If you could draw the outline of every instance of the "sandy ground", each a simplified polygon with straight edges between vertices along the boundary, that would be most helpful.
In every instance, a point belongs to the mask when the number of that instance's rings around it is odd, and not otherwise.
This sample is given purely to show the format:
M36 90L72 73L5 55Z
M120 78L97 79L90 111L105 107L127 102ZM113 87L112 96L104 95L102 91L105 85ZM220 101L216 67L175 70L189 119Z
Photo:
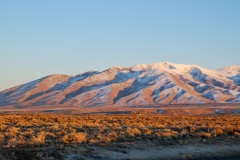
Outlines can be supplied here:
M0 160L10 160L8 159L17 160L82 160L146 160L211 160L240 160L240 145L239 140L232 141L226 140L228 141L223 140L223 141L215 143L205 141L207 142L180 144L157 144L152 141L143 141L127 143L111 143L105 146L84 144L69 145L57 146L49 146L34 148L28 148L4 149L0 149Z
M196 105L192 104L194 105L172 105L150 106L125 106L127 107L121 106L112 106L90 107L85 107L87 108L80 107L64 106L60 105L46 106L28 106L24 107L18 106L0 106L0 114L9 113L24 113L22 112L29 113L49 113L72 114L104 114L114 112L129 112L133 111L135 112L139 112L143 110L150 114L156 114L177 115L181 114L182 115L202 115L225 114L231 114L240 115L240 104L200 104Z
M227 144L221 145L206 145L202 144L196 145L183 145L163 146L159 145L159 146L143 143L136 144L120 145L105 147L100 147L98 146L87 148L92 151L81 154L73 154L66 157L67 160L78 160L82 159L86 160L101 159L110 159L114 160L127 159L131 160L152 159L176 160L179 159L190 159L203 160L205 159L234 160L240 159L240 144L236 144L232 145L231 144L225 145Z

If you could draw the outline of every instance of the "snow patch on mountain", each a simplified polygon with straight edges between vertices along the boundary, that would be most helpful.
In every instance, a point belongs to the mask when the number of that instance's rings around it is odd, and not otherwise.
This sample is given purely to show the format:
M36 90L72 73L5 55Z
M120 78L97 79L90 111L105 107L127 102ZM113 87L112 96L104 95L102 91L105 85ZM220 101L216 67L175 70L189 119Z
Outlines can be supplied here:
M146 64L139 64L129 68L128 67L116 66L101 72L91 71L74 76L70 76L57 74L53 75L16 87L0 92L0 105L18 104L25 105L53 105L62 104L87 107L91 106L112 105L128 105L157 104L196 103L215 103L213 102L225 103L240 102L240 65L224 67L218 70L209 70L196 65L176 64L169 62L158 62L160 63Z
M48 77L44 77L44 78L39 79L28 83L20 86L15 90L11 90L7 92L4 92L4 91L0 93L0 106L2 105L6 105L6 104L8 105L17 103L17 102L23 95L31 90L36 87L37 84L46 78Z
M235 76L229 77L229 79L233 80L235 85L240 86L240 74L238 74Z
M151 77L146 76L144 77L136 77L135 81L133 83L130 87L125 88L122 90L120 90L117 96L117 97L114 98L113 102L115 103L120 99L123 97L125 97L137 92L145 88L147 88L147 87L155 84L156 80L159 76L149 76Z

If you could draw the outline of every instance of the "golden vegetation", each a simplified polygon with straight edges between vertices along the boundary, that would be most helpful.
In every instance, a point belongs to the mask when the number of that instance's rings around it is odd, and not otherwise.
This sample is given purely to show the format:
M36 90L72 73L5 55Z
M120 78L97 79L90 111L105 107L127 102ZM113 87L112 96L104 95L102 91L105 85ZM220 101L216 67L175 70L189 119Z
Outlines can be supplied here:
M48 146L52 145L73 144L87 143L90 144L101 144L105 145L114 142L132 142L142 140L151 140L157 142L168 140L176 141L191 138L195 138L210 139L216 137L235 137L236 139L240 139L240 117L228 115L222 116L172 116L135 114L127 115L84 115L79 116L47 114L18 114L16 115L10 114L0 115L0 144L1 148L12 148Z

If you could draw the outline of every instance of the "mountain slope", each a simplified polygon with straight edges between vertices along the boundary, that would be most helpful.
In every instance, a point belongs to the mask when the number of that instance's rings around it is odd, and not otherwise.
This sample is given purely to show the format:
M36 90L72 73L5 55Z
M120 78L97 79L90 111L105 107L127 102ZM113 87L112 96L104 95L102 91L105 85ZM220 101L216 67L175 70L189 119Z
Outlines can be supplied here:
M38 105L62 105L87 107L113 105L120 106L149 105L174 104L214 103L240 102L240 65L225 67L218 70L209 70L196 65L175 64L168 62L160 62L162 63L146 64L139 64L129 68L123 67L113 67L101 72L91 71L74 76L60 75L51 75L29 83L8 89L4 91L0 92L0 106L11 105L19 105L23 106Z

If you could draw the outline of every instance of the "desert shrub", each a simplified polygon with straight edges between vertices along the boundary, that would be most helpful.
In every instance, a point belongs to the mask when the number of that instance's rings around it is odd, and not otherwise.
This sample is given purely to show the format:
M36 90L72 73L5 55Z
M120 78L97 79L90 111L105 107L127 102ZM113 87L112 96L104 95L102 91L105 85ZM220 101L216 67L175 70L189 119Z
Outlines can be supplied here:
M22 147L26 145L26 141L24 136L21 136L17 137L11 138L7 140L7 144L3 147L7 148L11 148Z
M183 129L180 134L183 136L185 136L189 134L188 131L189 130Z
M215 128L214 130L211 131L212 136L217 136L217 132Z
M210 138L211 137L211 133L203 132L198 133L199 136L205 138Z
M212 129L211 134L214 136L222 136L224 133L222 129L218 128L213 130Z
M137 128L142 130L145 129L145 125L142 123L138 123Z
M111 138L104 136L106 137L102 137L102 140L101 138L100 143L107 144L109 144L111 142Z
M44 144L46 135L45 132L41 131L43 132L38 133L38 135L37 136L33 136L32 139L33 143L38 144Z
M132 133L136 136L140 136L141 135L141 131L137 128L133 128L135 129L132 129Z
M0 125L0 131L4 132L6 130L8 126L9 125L1 124Z
M0 115L0 143L9 147L24 147L34 145L47 145L57 143L74 143L75 146L78 143L88 143L107 144L115 141L120 142L130 142L145 139L149 140L160 139L160 140L167 139L171 140L180 137L187 141L187 138L191 138L206 137L210 138L213 136L225 136L234 135L235 137L239 137L240 131L240 116L182 116L144 115L94 115L80 116L66 115L44 114L21 114L13 115Z
M171 134L172 137L177 138L179 133L176 131L172 131Z
M54 125L49 127L49 130L54 131L58 131L60 129L59 124L54 124Z
M171 134L170 138L171 137L174 141L175 140L179 138L178 134Z
M112 131L114 132L109 133L109 135L108 135L112 142L115 141L116 141L117 137L118 137L116 132Z
M0 145L3 144L4 140L4 136L1 132L0 134Z
M90 139L89 142L91 144L95 144L99 143L99 140L95 139Z
M136 137L135 136L129 129L126 133L126 136L132 138Z
M240 136L240 133L236 131L234 132L234 136L238 136L236 137Z
M202 123L200 127L200 130L204 132L207 132L209 130L206 124L204 123Z
M164 124L157 124L156 127L158 129L162 129L166 127Z
M11 127L8 129L9 135L9 136L13 138L14 137L16 137L18 132L19 132L20 129L15 127Z
M171 137L171 132L162 132L161 135L163 137Z
M31 138L34 134L34 130L30 129L24 132L21 132L20 135L26 137L27 138Z
M45 135L46 135L46 139L49 139L56 138L56 135L54 133L50 132L46 132Z
M237 131L240 132L240 125L237 125L236 128Z
M222 129L218 128L217 130L216 128L216 135L218 136L222 136L224 133Z
M144 136L150 136L153 132L154 131L147 129L149 130L144 131L143 135L144 133Z
M196 132L196 128L193 126L191 126L189 130L190 133L192 134Z
M87 140L86 135L87 137L86 133L80 132L76 133L71 133L66 135L62 137L62 142L65 143L70 143L74 142L81 143L86 143Z
M17 143L17 139L16 138L12 138L7 141L7 146L6 144L5 148L15 148Z
M111 142L111 138L110 138L107 136L100 134L98 134L97 138L98 138L100 143L105 144L109 144Z
M175 126L171 127L171 131L172 130L180 132L182 129L180 125L173 125Z
M235 128L231 125L227 125L226 128L227 135L228 134L233 135L234 129Z
M171 132L171 129L165 128L167 129L163 129L163 132Z

